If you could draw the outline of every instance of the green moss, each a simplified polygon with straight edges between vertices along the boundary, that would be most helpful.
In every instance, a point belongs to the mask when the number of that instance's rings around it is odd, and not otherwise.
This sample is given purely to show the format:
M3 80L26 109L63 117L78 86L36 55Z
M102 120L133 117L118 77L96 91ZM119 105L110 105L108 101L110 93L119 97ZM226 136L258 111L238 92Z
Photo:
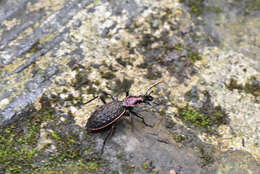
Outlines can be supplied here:
M71 115L67 115L65 121L60 122L60 117L55 114L55 110L50 106L54 104L52 99L45 96L41 98L42 109L38 111L34 111L25 118L21 120L14 125L10 125L0 129L0 170L6 170L6 173L70 173L83 173L87 171L91 173L96 173L101 164L95 160L96 156L95 155L93 146L94 143L86 137L87 145L81 145L79 135L76 131L78 127L73 124L73 118ZM49 140L47 144L40 144L39 138L45 138ZM46 134L39 134L44 129ZM82 153L82 149L85 149L84 153Z
M11 125L7 127L0 129L0 162L4 167L7 173L19 173L22 171L27 172L36 168L35 160L37 159L38 153L36 146L37 146L39 135L40 126L42 122L53 117L54 110L48 107L47 107L39 112L39 117L35 117L22 121L22 124L25 128L22 129L19 125Z
M99 164L96 162L90 161L92 162L88 162L87 165L87 171L92 172L96 172L99 167Z
M34 173L54 174L58 174L71 173L75 174L88 173L95 173L97 172L99 167L99 163L95 162L96 161L91 161L87 163L82 162L84 161L79 160L78 161L70 163L71 164L67 164L64 166L58 166L54 168L50 168L42 167Z
M79 159L80 155L80 149L78 145L78 142L77 137L67 136L63 135L60 131L59 133L57 129L55 133L51 133L50 136L54 141L56 145L57 151L57 153L52 153L49 159L49 163L48 166L51 167L55 166L65 161L71 160L75 160Z
M195 127L200 128L206 130L206 132L210 133L214 133L216 127L217 127L222 124L226 124L227 122L226 115L225 113L219 106L211 108L213 106L204 106L199 110L189 107L185 107L181 109L179 109L179 113L181 117L186 123L194 125Z
M208 129L209 128L209 124L210 124L206 117L202 114L201 114L195 110L187 107L183 109L182 109L180 114L183 118L185 122L190 123L191 123L197 127L202 128Z

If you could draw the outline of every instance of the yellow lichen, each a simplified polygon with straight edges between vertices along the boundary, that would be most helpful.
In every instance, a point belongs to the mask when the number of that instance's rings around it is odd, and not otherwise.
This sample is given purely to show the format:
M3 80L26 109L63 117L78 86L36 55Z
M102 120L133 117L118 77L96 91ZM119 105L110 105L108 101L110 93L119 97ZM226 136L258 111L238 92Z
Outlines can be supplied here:
M29 2L27 5L27 10L28 8L30 12L37 11L41 10L42 8L46 9L47 14L48 14L52 13L49 11L57 11L61 9L61 8L65 6L64 5L66 1L64 0L58 0L60 1L54 0L40 0L35 3L33 3Z
M4 20L3 23L7 28L7 30L9 30L15 26L20 24L20 20L19 20L15 18L11 19L13 20Z

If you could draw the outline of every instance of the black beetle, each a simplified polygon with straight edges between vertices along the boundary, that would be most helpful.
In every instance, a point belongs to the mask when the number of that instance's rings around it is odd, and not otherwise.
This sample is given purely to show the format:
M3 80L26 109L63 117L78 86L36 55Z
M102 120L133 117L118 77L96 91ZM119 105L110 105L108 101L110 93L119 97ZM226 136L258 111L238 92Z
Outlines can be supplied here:
M111 95L104 92L105 94L110 96L111 97L113 101L108 103L101 97L100 98L104 104L104 105L97 107L95 111L91 115L87 122L86 126L85 127L88 132L98 131L106 128L111 125L111 128L103 143L101 151L101 155L102 155L105 144L109 136L110 137L111 136L113 132L115 127L115 123L127 112L131 115L130 116L132 127L133 125L133 115L141 119L145 126L152 127L152 126L146 123L142 115L139 114L133 111L133 108L139 104L140 103L146 103L150 105L150 103L149 102L153 100L153 98L150 94L153 92L148 93L149 90L161 82L157 82L157 83L153 85L146 91L145 95L133 96L135 95L129 95L129 94L128 90L126 93L126 97L121 101L120 101L116 99ZM94 98L87 102L88 103L99 97L94 97Z

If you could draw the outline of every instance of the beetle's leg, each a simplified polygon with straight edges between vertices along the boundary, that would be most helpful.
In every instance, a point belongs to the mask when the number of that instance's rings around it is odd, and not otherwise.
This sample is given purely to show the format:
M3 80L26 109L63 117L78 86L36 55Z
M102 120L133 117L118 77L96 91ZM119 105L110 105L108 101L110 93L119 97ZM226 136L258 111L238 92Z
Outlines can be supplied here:
M142 121L144 125L149 127L153 127L153 126L146 123L142 115L138 114L132 110L129 111L137 117L141 119L142 119Z
M132 132L134 132L135 128L134 130L133 116L131 112L129 113L130 117L131 127Z
M104 98L104 97L101 96L100 98L103 103L106 104L106 102Z
M88 101L83 104L87 104L91 102L97 98L99 97L97 96L95 96L95 97Z
M109 131L109 132L106 137L103 143L100 155L100 158L102 156L106 142L108 139L113 133L115 129L116 125L114 124L113 124Z
M129 91L126 91L126 97L129 96Z
M125 115L129 116L130 117L131 131L134 132L135 130L134 126L133 117L132 113L127 109Z

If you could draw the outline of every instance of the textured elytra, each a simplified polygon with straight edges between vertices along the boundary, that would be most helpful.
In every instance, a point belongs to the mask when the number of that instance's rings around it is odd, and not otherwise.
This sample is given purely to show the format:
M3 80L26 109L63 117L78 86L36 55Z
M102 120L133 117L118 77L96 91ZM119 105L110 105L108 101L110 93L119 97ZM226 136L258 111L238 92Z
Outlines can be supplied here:
M95 112L91 115L86 125L86 129L90 131L97 130L104 128L108 126L115 121L124 114L125 110L124 106L122 105L122 101L113 101L109 103L108 103L97 108L96 108Z

